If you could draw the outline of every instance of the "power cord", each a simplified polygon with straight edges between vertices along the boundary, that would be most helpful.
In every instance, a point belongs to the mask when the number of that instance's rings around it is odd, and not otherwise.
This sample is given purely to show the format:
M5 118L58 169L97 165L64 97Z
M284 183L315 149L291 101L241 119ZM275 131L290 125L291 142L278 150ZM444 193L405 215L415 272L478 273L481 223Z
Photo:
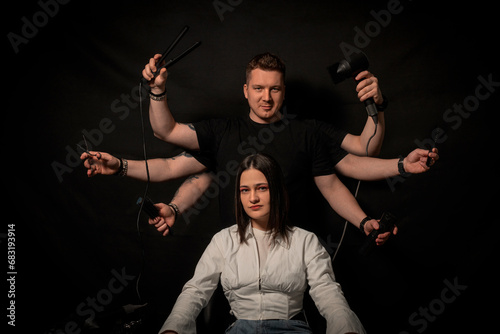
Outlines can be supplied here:
M140 81L139 88L139 107L141 123L142 144L143 148L143 155L145 162L145 164L147 179L143 197L143 199L147 198L150 182L150 176L148 164L146 145L145 130L144 118L143 111L143 100L142 93L143 85ZM140 304L142 304L142 298L139 289L139 283L143 273L145 265L145 250L141 232L140 227L140 219L142 211L144 206L145 200L142 200L140 206L136 221L136 227L137 231L142 255L141 264L141 269L138 276L136 283L136 293L138 297Z
M342 234L338 245L332 258L332 265L334 261L341 246L344 239L348 223L347 219L344 224L344 226ZM376 135L378 126L378 119L377 121L373 118L375 125L374 133L372 135L368 140L366 145L365 152L365 153L368 158L369 154L369 145L371 141L374 137ZM361 182L361 180L358 180L358 181L354 195L354 198L357 198Z

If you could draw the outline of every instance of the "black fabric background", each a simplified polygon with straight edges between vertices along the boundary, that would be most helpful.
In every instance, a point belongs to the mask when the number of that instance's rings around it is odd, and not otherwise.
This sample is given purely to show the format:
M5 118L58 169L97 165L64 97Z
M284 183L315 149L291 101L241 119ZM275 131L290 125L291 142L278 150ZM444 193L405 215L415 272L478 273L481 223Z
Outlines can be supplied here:
M219 17L212 1L72 1L52 8L52 16L39 16L39 30L15 51L7 37L10 32L21 35L23 24L43 9L40 1L20 1L4 7L5 80L3 133L5 206L1 239L3 254L7 254L6 224L16 223L16 326L12 332L53 332L73 321L80 327L92 307L90 301L101 299L95 309L103 333L118 333L114 311L127 304L149 303L141 319L141 333L156 333L167 316L183 284L191 277L196 263L212 235L221 228L215 199L199 206L205 209L175 224L176 235L164 239L140 217L142 249L136 226L137 200L144 192L145 183L116 177L87 178L83 167L74 156L85 132L94 149L131 159L142 159L141 130L137 90L141 70L151 55L163 51L185 24L192 27L173 55L201 39L202 46L169 70L168 99L177 121L188 122L247 113L247 103L242 93L245 63L255 54L267 51L279 54L287 64L286 100L289 111L324 120L357 135L361 130L367 117L355 94L353 81L334 85L326 68L344 57L339 45L346 43L364 50L390 104L386 114L387 129L381 157L390 158L407 154L439 127L446 132L439 145L441 160L430 172L395 183L392 189L388 181L362 182L358 199L365 212L377 218L387 209L399 217L400 234L366 259L356 253L363 239L350 225L333 267L348 301L370 333L434 333L458 329L476 332L493 328L494 306L498 294L493 273L498 226L496 219L496 114L500 87L480 88L480 77L500 83L496 52L497 41L494 8L483 1L451 3L402 0L388 23L377 24L371 11L379 13L395 1L219 1L231 7ZM334 250L342 232L343 220L324 205L323 212L311 212L311 219L324 219L324 230L320 235L330 253ZM154 138L146 115L146 136L148 157L170 157L182 150ZM156 201L168 202L182 181L150 185L149 195ZM109 293L109 282L113 280L113 270L137 278L141 272L138 298L133 280L117 293ZM53 168L54 162L72 166L59 180ZM224 303L215 303L211 319L224 319ZM466 103L471 111L461 115L447 110ZM307 305L315 328L322 328L312 305ZM200 320L200 332L209 332L211 327ZM354 192L356 182L345 178L346 185ZM447 286L455 283L463 287L455 293ZM357 39L369 27L369 40ZM482 100L475 98L478 93L490 95Z

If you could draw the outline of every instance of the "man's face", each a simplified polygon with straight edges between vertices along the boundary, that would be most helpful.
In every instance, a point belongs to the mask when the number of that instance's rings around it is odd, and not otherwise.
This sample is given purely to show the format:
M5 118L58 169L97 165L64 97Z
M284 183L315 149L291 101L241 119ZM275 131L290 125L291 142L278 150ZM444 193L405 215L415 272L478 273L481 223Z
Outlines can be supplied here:
M250 106L250 118L257 123L270 123L275 122L281 119L280 111L285 95L285 88L283 76L279 71L266 71L259 69L254 69L251 72L247 82L244 86L244 94Z

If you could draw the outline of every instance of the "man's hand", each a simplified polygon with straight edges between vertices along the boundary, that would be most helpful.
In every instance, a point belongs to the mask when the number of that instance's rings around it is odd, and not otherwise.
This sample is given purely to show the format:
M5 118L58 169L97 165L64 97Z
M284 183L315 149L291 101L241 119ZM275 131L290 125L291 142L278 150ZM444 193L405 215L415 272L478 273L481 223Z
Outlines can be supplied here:
M106 175L110 175L115 174L118 170L120 166L120 160L117 158L107 153L103 152L90 151L90 153L84 152L80 157L81 160L85 160L84 165L87 169L87 174L89 178L98 174Z
M382 233L377 236L376 242L377 246L383 245L389 238L391 234L392 234L396 235L398 230L396 226L394 226L394 228L392 232L393 233L389 232ZM364 230L366 235L368 235L375 229L379 229L379 220L372 219L372 220L367 221L364 226Z
M361 71L355 78L356 81L362 80L357 84L356 90L358 93L358 97L362 103L369 98L373 98L375 103L380 106L383 102L382 92L381 91L378 83L378 79L371 73L368 71Z
M431 160L430 166L434 165L434 164L439 158L439 156L437 148L433 148L432 151L421 149L416 149L409 154L403 161L404 167L405 172L416 174L425 172L431 168L426 164L428 156Z
M145 65L145 67L142 72L143 77L147 80L152 91L152 92L157 94L165 92L165 86L168 75L166 68L161 69L160 72L155 79L154 75L160 66L164 65L164 63L158 65L157 62L162 56L161 54L157 54L152 58L150 58L149 63Z
M164 237L169 233L170 229L175 223L175 214L170 206L163 203L158 203L154 206L159 210L159 216L154 219L149 219L148 221L150 225L154 225L160 233L162 233Z

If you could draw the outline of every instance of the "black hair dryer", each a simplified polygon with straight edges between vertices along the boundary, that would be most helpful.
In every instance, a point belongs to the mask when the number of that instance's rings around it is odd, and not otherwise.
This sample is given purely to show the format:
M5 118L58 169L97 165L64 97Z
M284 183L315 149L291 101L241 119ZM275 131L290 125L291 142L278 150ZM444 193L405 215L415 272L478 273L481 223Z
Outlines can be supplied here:
M335 84L338 84L348 78L353 78L362 71L367 70L369 66L369 62L367 56L362 52L358 52L360 53L355 53L351 56L349 61L344 59L328 67L328 70ZM378 122L378 118L377 116L378 112L373 98L366 99L364 102L368 115L373 119L376 125Z

